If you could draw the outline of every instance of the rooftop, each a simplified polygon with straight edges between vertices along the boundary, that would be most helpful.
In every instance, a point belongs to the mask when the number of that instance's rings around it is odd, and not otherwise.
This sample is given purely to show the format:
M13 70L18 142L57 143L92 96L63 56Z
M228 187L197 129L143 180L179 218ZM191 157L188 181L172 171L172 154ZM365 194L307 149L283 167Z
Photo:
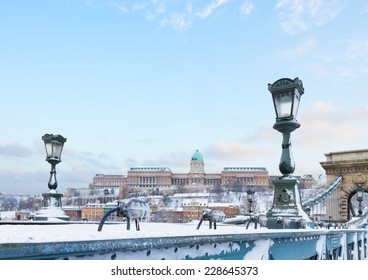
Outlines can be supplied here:
M200 150L196 150L196 152L192 155L191 160L194 161L203 161L203 155L198 151Z
M145 167L132 167L128 170L133 171L167 171L171 172L170 168L166 167L154 166L147 166Z
M264 167L224 167L223 171L266 171L268 170Z

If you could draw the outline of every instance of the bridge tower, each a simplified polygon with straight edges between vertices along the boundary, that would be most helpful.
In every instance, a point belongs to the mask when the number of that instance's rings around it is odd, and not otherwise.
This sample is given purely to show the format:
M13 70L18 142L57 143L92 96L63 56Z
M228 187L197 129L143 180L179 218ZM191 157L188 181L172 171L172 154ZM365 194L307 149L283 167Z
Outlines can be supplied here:
M326 173L327 181L327 185L331 184L339 176L343 176L342 182L337 189L336 189L327 197L326 204L327 208L325 214L335 220L339 220L346 223L349 219L349 201L356 192L357 186L362 185L367 193L368 189L368 149L362 149L360 150L355 150L325 153L326 161L320 163Z

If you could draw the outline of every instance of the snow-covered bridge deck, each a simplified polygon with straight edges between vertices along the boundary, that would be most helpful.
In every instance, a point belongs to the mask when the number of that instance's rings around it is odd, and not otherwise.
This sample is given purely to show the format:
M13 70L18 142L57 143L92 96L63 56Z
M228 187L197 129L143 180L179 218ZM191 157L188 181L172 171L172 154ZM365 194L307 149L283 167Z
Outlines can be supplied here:
M271 230L264 228L246 230L245 226L227 225L218 225L217 230L209 229L207 224L203 224L200 229L196 231L196 224L143 223L140 231L131 230L127 231L124 224L106 224L101 232L97 231L98 225L90 223L83 224L27 225L22 224L0 225L0 259L127 259L136 260L140 259L155 260L165 259L169 260L184 259L249 259L253 260L266 259L285 259L289 260L308 259L367 259L368 249L367 241L368 234L366 229L323 229Z

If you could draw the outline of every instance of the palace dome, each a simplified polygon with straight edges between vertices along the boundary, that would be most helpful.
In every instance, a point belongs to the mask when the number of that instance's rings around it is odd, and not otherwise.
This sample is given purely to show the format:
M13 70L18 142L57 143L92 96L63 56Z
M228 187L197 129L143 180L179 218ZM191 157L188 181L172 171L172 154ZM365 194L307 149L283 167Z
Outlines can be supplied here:
M203 161L203 157L201 153L197 150L196 151L192 156L191 159L193 161Z

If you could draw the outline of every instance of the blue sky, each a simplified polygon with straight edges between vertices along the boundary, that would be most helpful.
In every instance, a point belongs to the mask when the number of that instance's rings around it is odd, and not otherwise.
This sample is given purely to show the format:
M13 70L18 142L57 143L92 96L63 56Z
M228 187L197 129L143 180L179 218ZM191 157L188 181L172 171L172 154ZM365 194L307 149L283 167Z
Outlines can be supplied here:
M296 164L295 175L324 173L319 163L325 160L324 153L336 151L368 148L368 109L366 80L368 76L368 5L366 1L281 0L269 1L243 0L177 1L60 0L9 1L0 1L0 113L0 126L2 131L0 139L0 191L36 194L46 191L50 166L45 160L45 152L41 137L46 133L60 134L67 138L62 156L62 162L57 167L60 193L70 187L87 187L96 173L113 174L125 174L130 167L146 165L167 166L174 172L188 172L191 154L197 149L204 155L206 172L220 172L224 166L265 166L272 175L279 175L278 164L281 152L281 134L272 129L275 119L272 100L266 85L284 77L293 78L298 77L303 81L305 93L302 97L298 118L302 126L292 134L293 153Z

